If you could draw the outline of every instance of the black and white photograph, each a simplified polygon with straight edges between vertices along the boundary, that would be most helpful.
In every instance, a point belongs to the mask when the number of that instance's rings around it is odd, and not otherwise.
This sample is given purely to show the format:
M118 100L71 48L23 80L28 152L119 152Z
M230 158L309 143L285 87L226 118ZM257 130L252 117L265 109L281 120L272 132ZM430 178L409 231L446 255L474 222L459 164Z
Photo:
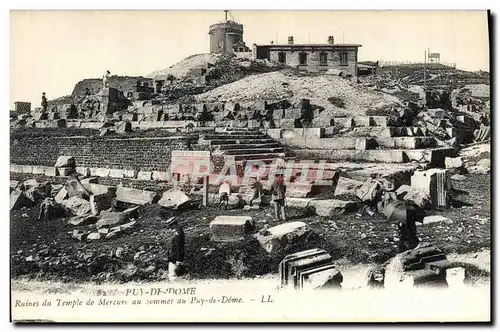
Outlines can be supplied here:
M491 172L491 11L481 10L74 10L11 10L9 15L10 199L9 235L10 259L10 322L140 322L491 322L492 177Z

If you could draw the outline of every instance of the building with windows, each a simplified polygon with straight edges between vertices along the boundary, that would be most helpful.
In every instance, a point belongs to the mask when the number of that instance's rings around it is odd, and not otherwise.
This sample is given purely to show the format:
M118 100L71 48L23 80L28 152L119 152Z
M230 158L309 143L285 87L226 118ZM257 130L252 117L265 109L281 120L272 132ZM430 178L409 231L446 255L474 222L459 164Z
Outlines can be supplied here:
M293 35L288 38L288 44L281 44L253 45L252 54L252 59L266 59L272 62L276 62L310 72L325 72L330 69L335 69L343 71L346 75L357 76L358 48L362 46L358 44L335 44L333 35L328 37L327 43L323 44L294 44Z

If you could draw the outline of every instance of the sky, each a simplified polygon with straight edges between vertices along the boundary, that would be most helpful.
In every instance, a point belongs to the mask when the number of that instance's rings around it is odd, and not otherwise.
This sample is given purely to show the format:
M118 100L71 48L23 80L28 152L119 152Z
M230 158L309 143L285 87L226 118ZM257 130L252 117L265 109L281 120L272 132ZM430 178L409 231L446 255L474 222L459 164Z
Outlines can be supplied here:
M48 100L71 94L75 84L84 78L100 78L107 69L114 75L126 75L133 76L146 75L156 70L166 68L192 54L207 53L209 49L208 26L224 19L224 11L60 11L38 10L34 11L10 11L10 106L12 110L15 101L28 101L35 107L39 106L42 92L46 92ZM328 35L334 35L336 43L352 43L361 44L358 55L359 60L410 61L423 61L425 50L441 53L441 62L456 63L458 68L468 70L489 70L489 49L487 11L463 11L230 11L229 18L244 24L244 39L248 46L270 42L287 43L287 36L294 36L295 43L326 43Z

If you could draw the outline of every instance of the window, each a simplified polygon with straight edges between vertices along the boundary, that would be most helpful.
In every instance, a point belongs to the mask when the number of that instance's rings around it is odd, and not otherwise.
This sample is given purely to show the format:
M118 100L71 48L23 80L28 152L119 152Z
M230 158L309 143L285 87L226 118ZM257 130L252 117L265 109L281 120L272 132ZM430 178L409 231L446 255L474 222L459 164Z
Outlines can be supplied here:
M307 53L306 53L302 52L304 53L299 53L299 64L302 65L306 65L307 63Z
M321 53L320 54L320 65L322 66L326 66L327 64L327 53L323 52Z
M282 52L278 53L278 61L281 63L285 64L286 62L286 53Z
M340 65L345 66L349 65L348 64L348 53L346 52L341 52L340 55Z

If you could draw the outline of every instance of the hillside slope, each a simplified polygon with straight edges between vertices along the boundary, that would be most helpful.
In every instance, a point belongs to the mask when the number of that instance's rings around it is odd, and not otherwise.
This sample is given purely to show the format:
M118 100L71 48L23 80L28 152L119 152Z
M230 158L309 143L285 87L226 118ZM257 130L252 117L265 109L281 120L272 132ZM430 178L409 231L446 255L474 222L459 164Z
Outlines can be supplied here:
M195 96L196 102L215 102L219 101L238 102L254 102L266 100L279 100L286 99L293 102L297 102L301 99L310 99L311 103L329 109L334 109L340 113L356 115L364 115L369 108L375 108L391 104L399 104L400 100L396 97L384 93L371 91L341 77L328 75L302 75L286 69L281 71L252 75L229 84L224 85L204 93ZM339 98L344 102L345 107L341 108L334 106L327 100L332 97Z
M149 78L154 78L162 76L172 75L177 78L183 77L188 75L191 70L201 68L206 68L208 63L214 64L218 59L220 55L206 53L208 54L198 54L190 56L171 66L169 68L157 70L145 76Z

